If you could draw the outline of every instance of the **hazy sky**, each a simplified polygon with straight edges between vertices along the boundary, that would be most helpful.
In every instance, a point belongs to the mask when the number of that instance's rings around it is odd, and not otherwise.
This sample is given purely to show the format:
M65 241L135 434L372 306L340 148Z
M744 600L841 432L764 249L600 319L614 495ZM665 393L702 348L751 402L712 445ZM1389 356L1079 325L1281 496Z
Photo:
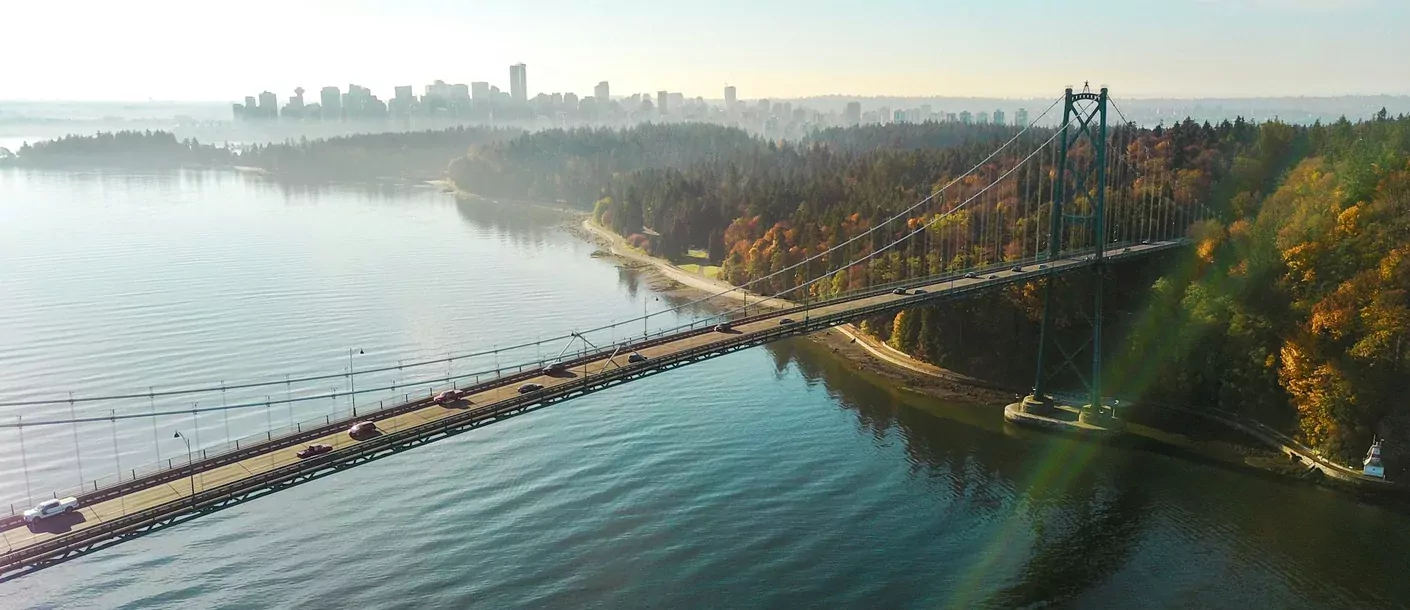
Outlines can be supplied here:
M527 62L529 91L589 93L598 80L609 80L615 95L664 89L718 99L725 83L737 85L741 98L788 97L834 93L867 95L1055 96L1065 84L1105 83L1120 97L1186 97L1410 93L1410 0L789 0L549 0L485 2L442 0L0 0L0 40L5 41L0 99L235 100L268 89L284 97L295 87L362 84L386 99L397 84L422 85L438 78L454 83L484 80L508 90L508 64Z

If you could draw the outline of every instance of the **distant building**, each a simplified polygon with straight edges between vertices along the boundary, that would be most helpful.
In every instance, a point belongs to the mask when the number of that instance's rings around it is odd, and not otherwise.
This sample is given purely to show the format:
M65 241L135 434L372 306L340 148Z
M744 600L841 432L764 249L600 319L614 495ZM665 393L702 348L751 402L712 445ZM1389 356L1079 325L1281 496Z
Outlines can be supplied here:
M476 102L488 102L490 98L490 86L488 82L472 82L470 86L472 99Z
M598 104L605 104L610 98L610 89L608 81L600 81L594 89L594 96L596 99Z
M669 114L668 108L669 94L667 91L662 90L657 92L657 100L656 105L660 115L665 115Z
M724 89L725 111L733 114L737 102L736 87L732 86L726 86Z
M394 96L389 103L389 114L394 117L399 118L406 118L410 117L416 106L416 100L413 87L411 85L394 87Z
M993 120L994 124L999 125L1005 125L1005 115L1004 111L1000 109L996 109L993 114Z
M954 123L958 121L956 113L945 113L945 121L950 123Z
M321 89L320 93L321 119L327 121L340 120L342 116L341 93L339 88L335 86L328 86Z
M862 114L860 102L850 102L846 104L845 116L845 120L848 125L855 126L861 123Z
M1020 108L1015 112L1014 122L1016 126L1025 127L1029 125L1029 116L1028 111L1024 108Z
M302 119L305 113L305 104L303 98L305 91L302 87L295 88L295 95L290 97L281 114L285 119L294 120L298 120Z
M527 91L526 64L522 63L510 65L510 87L512 100L518 103L526 103L528 98Z
M988 124L990 120L989 114L986 112L980 112L977 116L977 124Z
M899 110L899 109L893 112L893 122L898 123L902 123L907 122L907 114L905 110Z
M968 111L961 111L959 114L959 123L967 125L972 123L972 114Z

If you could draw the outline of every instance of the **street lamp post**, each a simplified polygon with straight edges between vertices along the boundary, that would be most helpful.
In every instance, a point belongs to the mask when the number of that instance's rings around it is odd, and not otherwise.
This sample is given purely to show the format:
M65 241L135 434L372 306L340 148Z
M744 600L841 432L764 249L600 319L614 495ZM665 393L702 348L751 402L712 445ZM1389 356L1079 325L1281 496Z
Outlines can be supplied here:
M353 366L353 349L349 348L348 353L349 365L350 401L350 405L355 412L355 378ZM357 354L362 354L365 352L361 349L357 349Z
M174 434L173 438L180 438L185 442L188 452L188 464L191 495L191 500L193 511L196 505L196 500L194 482L194 464L192 460L192 452L189 439L178 430Z

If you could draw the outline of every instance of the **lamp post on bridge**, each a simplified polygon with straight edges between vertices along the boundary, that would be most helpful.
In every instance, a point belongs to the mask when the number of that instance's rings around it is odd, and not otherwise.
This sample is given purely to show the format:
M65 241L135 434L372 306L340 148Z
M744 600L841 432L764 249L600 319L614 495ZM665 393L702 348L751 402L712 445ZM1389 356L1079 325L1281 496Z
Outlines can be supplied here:
M355 374L353 366L353 348L349 348L348 353L349 369L348 367L349 375L350 391L349 395L350 401L350 406L355 412ZM356 350L359 355L364 354L363 350L359 348Z
M173 438L180 438L185 442L188 453L188 472L190 483L192 509L194 510L196 506L196 499L194 483L194 464L192 458L192 452L190 443L190 439L177 430L174 434Z

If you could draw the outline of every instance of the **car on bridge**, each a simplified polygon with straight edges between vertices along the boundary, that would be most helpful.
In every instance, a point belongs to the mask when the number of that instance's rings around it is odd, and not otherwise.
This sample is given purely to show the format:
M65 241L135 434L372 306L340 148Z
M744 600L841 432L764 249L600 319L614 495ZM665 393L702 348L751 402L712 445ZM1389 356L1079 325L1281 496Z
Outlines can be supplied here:
M998 278L997 274L990 274L987 279L996 279Z
M31 509L25 510L23 514L23 520L27 523L32 523L58 515L72 512L78 508L79 503L76 497L68 497L60 499L52 499L42 502Z
M534 383L527 383L520 386L517 391L521 394L526 394L542 390L545 387L540 384Z
M639 363L647 361L647 357L638 353L634 353L628 356L628 363Z
M454 389L441 392L434 397L433 402L438 405L445 405L459 400L466 395L466 392L455 389Z
M1150 244L1150 240L1148 239L1142 239L1141 241L1141 245L1148 245Z
M902 288L897 288L892 291L892 294L901 295L906 295L907 293L906 289Z
M1009 270L1015 273L1020 273L1024 271L1024 268L1020 265L1016 265Z
M562 360L555 360L548 363L544 368L545 371L550 374L562 372L567 368L566 362Z
M919 288L915 288L917 289L914 289L913 293L917 295L926 294L927 292L926 290Z
M716 332L725 333L732 331L732 326L727 323L722 323L714 326L713 330Z
M379 431L375 423L371 421L363 421L355 424L348 431L349 436L355 440L364 440L376 435Z
M978 279L979 277L978 273L973 272L969 272L962 276L966 279Z
M780 319L779 324L782 325L790 325L796 322L792 319L787 317Z
M334 449L332 446L324 444L312 444L298 451L296 455L299 459L304 459L330 452Z

